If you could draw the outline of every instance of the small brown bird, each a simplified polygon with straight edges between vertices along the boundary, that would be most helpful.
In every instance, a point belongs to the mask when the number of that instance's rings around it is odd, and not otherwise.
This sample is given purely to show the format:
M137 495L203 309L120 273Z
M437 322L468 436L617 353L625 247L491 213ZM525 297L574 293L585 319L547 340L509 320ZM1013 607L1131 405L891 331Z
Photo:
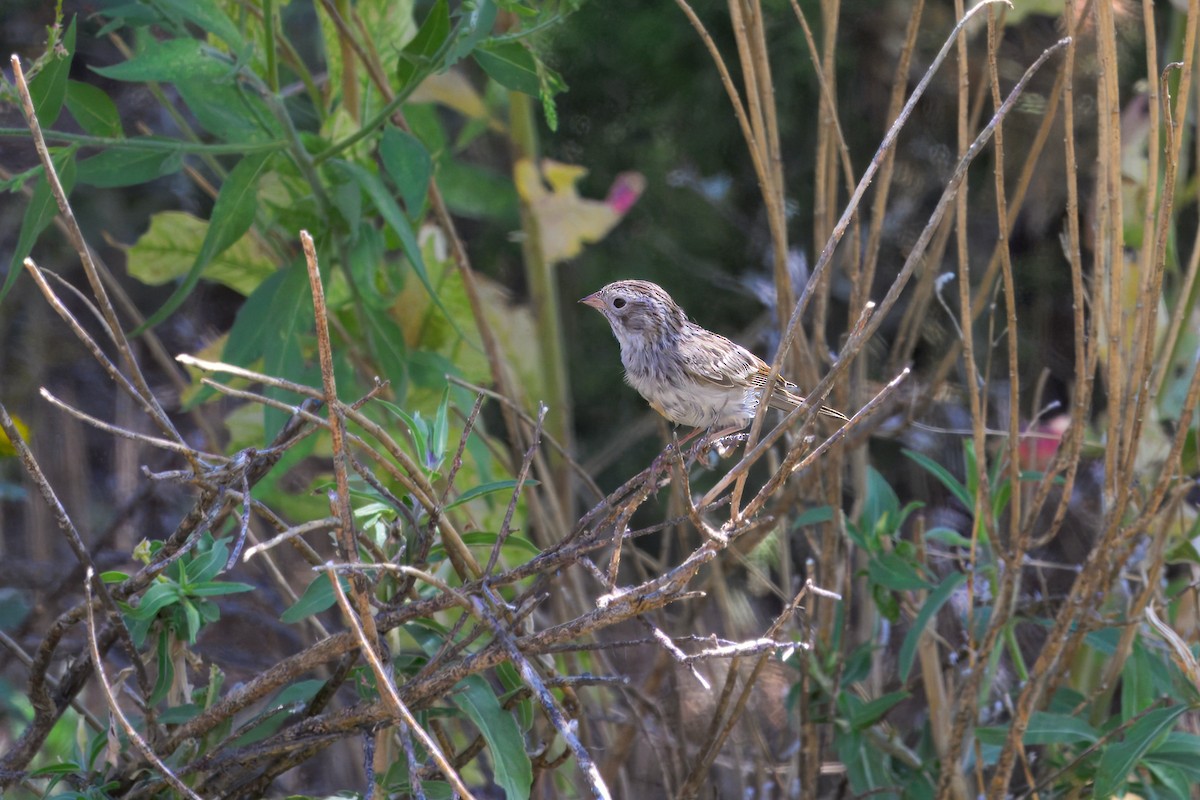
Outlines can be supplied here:
M660 286L647 281L629 280L612 283L579 301L603 313L619 343L627 380L657 412L672 422L702 429L722 428L728 431L742 429L754 419L770 370L769 365L743 347L688 320L685 313ZM779 377L769 400L770 407L787 411L805 402L796 385ZM833 408L820 406L819 413L846 422L847 417Z

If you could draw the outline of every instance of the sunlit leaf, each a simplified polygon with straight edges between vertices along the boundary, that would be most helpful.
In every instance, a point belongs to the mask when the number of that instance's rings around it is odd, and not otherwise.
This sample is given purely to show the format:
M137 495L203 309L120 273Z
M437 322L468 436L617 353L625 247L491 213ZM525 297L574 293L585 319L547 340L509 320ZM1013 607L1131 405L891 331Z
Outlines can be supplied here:
M253 222L257 205L255 200L259 178L266 169L271 153L255 153L243 158L230 173L219 192L204 239L192 265L179 286L167 301L138 328L139 332L155 326L176 310L189 295L212 259L224 251L245 234Z

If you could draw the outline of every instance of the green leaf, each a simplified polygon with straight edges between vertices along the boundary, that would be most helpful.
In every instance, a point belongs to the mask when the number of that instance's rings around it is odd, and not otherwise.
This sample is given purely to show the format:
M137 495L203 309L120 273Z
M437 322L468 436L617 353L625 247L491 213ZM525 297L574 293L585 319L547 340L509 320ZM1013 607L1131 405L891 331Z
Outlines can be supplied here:
M504 479L475 486L464 492L445 506L445 511L485 495L514 488L517 484L516 479ZM538 481L531 479L526 479L524 486L538 485Z
M800 514L792 523L791 527L793 531L809 525L814 525L831 521L834 517L834 509L830 506L826 505L809 509Z
M118 571L106 571L99 574L100 579L106 584L113 584L120 583L128 579L128 574Z
M936 542L950 546L969 548L971 544L971 540L963 536L959 532L946 527L936 527L926 532L925 537L926 541L931 541Z
M336 602L336 597L327 573L323 572L316 576L299 599L281 615L280 619L287 624L298 622L308 617L322 612L332 607ZM344 592L349 593L351 589L348 577L339 574L338 578Z
M72 116L84 131L93 136L108 138L124 138L124 133L119 111L113 101L102 89L87 83L68 80L65 101L68 109Z
M434 454L439 462L447 456L447 444L449 428L448 417L450 386L448 382L445 388L434 419L431 432L431 442Z
M192 601L185 597L181 601L180 605L183 609L185 622L185 637L189 644L194 644L202 626L199 612L196 606Z
M178 584L168 581L160 581L150 586L142 596L138 605L127 613L133 619L145 620L152 619L163 609L172 604L179 602L183 598Z
M151 216L150 226L134 245L126 250L128 273L144 284L159 285L177 279L187 274L207 234L209 222L182 211L163 211ZM213 259L203 272L202 277L229 287L247 297L277 271L271 254L261 247L258 240L251 236L244 236Z
M82 161L78 164L78 182L101 188L121 187L145 183L161 176L179 171L183 165L181 148L170 149L136 149L112 148Z
M867 484L867 494L862 510L859 525L863 532L869 535L891 533L896 523L899 513L899 498L882 474L872 467L868 467ZM887 520L891 522L892 529L886 525Z
M472 55L481 68L496 82L508 89L536 97L539 96L541 86L536 63L530 51L518 42L487 42L476 48Z
M1164 741L1144 758L1144 762L1152 762L1171 766L1184 771L1193 783L1200 783L1200 736L1182 732L1171 732Z
M164 631L157 638L156 650L157 678L149 700L150 705L156 705L165 698L174 681L174 664L169 652L168 634Z
M241 84L203 79L198 80L180 79L174 83L181 98L198 122L206 131L227 142L248 143L279 141L281 148L284 134L279 121L260 97L249 92Z
M222 539L214 542L210 538L208 549L199 551L192 559L186 561L184 566L187 588L190 592L191 585L212 580L221 572L228 559L228 547L227 540Z
M238 582L218 581L208 581L189 586L188 595L199 597L207 597L241 593L254 590L253 585Z
M387 223L399 237L405 255L417 276L434 302L445 315L447 320L461 337L466 338L458 324L437 294L428 276L423 257L411 224L379 177L355 163L334 159L329 162L333 168L338 169L354 179L367 194Z
M895 552L890 552L871 558L868 564L868 575L873 582L892 590L900 591L932 588L931 584L923 577L916 565Z
M75 49L76 35L76 17L73 16L61 41L63 53L56 53L50 57L29 83L29 92L33 102L35 115L43 129L49 129L56 121L61 111L67 92L68 77Z
M415 219L423 207L432 171L432 160L427 150L414 136L389 125L384 129L379 148L380 156L385 169L397 187L410 217Z
M137 82L169 82L203 80L215 81L229 76L233 67L232 63L212 47L192 38L179 38L158 42L137 53L130 60L107 67L91 67L96 73L114 80Z
M1093 743L1099 740L1100 735L1085 719L1076 715L1037 711L1031 715L1023 740L1025 745L1070 744L1081 742Z
M929 623L954 592L966 579L966 573L955 572L946 576L938 586L929 595L919 611L907 633L900 649L898 662L901 682L906 682L912 667L920 638Z
M965 508L970 509L974 507L974 497L967 487L950 473L945 467L923 454L912 450L904 449L902 452L937 478L959 501Z
M30 202L23 219L7 277L0 291L0 303L6 297L17 277L24 272L23 261L31 252L39 236L51 223L58 212L58 207L47 181L43 175L34 186ZM69 196L75 184L76 174L75 147L52 151L52 160L64 192Z
M462 163L446 155L438 159L437 166L438 186L449 209L456 214L473 219L487 219L514 226L518 224L518 195L511 179L488 169L476 165Z
M230 173L222 186L213 209L209 226L200 250L191 268L180 285L166 302L139 327L136 334L155 326L176 310L190 294L211 260L238 240L250 227L254 219L258 182L271 157L271 153L257 153L245 156Z
M469 547L478 548L492 548L498 538L498 534L494 532L474 531L462 534L463 543ZM503 548L518 550L530 557L536 557L542 553L537 546L528 539L517 534L511 534L505 539ZM429 557L431 561L440 561L446 558L446 552L443 544L435 543L430 549Z
M406 396L408 384L407 367L407 350L402 329L390 317L386 311L364 304L362 321L363 329L372 352L375 356L381 375L391 381L396 397L400 400Z
M296 379L303 367L302 347L305 333L313 326L312 297L305 264L299 259L272 275L259 286L239 309L222 355L225 361L241 366L249 366L261 359L265 373ZM270 441L287 421L288 412L268 407L264 411L264 443ZM299 402L295 396L270 387L266 395L292 403ZM200 392L196 402L202 401L212 393Z
M464 4L465 12L460 19L456 37L446 61L446 68L470 54L472 50L492 32L498 12L497 5L491 0L479 0L472 5Z
M856 730L862 730L869 727L877 722L894 706L911 696L909 692L903 691L895 691L870 701L861 702L853 707L849 719L851 727Z
M1121 671L1121 720L1131 720L1143 709L1150 707L1158 695L1153 674L1152 657L1142 645L1135 640Z
M1121 742L1110 745L1102 750L1099 762L1093 793L1094 797L1111 797L1117 795L1138 762L1161 735L1170 730L1176 719L1188 709L1184 705L1158 709L1148 713L1132 725Z
M442 66L433 62L451 32L447 0L437 0L416 34L402 50L396 73L401 91L405 90L413 79L421 75L436 71Z
M529 797L532 784L532 771L530 762L525 750L524 738L511 714L501 707L489 684L480 675L471 675L459 682L451 696L452 702L467 715L483 735L491 755L497 783L502 787L510 800Z
M499 10L492 0L479 0L463 14L458 31L458 36L450 50L445 66L454 66L458 60L466 58L479 43L492 34L492 29L496 24L496 15Z
M156 0L156 4L177 13L188 21L193 23L207 34L214 35L228 45L230 49L241 56L246 50L246 43L237 27L229 16L225 14L214 0Z
M387 401L380 401L382 405L400 418L408 429L414 443L420 463L431 471L436 468L436 464L430 465L432 460L430 450L428 423L422 419L419 412L414 415L409 414L398 406Z

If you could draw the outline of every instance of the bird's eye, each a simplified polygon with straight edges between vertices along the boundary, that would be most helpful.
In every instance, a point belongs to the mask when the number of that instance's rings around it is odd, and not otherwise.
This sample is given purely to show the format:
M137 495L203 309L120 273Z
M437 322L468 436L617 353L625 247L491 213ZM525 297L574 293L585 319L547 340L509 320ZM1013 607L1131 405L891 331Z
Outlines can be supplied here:
M627 302L623 297L618 297L613 300L613 308L620 309L626 306Z

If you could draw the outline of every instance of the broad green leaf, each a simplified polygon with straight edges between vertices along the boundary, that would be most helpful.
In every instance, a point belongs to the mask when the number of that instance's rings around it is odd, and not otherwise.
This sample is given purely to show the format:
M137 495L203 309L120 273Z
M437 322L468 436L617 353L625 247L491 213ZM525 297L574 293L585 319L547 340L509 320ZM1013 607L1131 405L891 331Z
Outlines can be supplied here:
M482 69L495 81L508 89L536 97L539 96L541 85L534 56L518 41L484 43L475 49L472 56Z
M58 207L47 181L43 175L34 186L30 202L23 219L7 277L0 291L0 303L6 297L17 277L24 272L23 261L30 253L39 236L51 223L58 212ZM65 193L69 196L75 184L76 174L75 147L52 151L52 161Z
M76 17L73 16L61 40L62 52L53 54L29 83L29 92L33 102L35 115L43 129L49 129L56 121L61 111L67 92L68 77L75 50L76 32Z
M893 781L888 755L885 751L859 732L838 731L834 736L834 744L840 760L845 766L851 797L883 797L882 790L891 788Z
M1037 711L1031 715L1023 740L1025 745L1068 744L1080 742L1093 743L1099 740L1100 734L1083 718L1077 715Z
M123 572L117 571L106 571L99 574L100 579L107 584L113 584L120 583L128 579L129 575Z
M127 250L127 273L144 283L157 286L186 275L201 247L209 227L209 222L182 211L165 211L152 215L149 229ZM244 235L225 251L213 258L202 274L203 278L220 283L247 297L277 270L270 255L252 235Z
M304 336L313 326L313 306L306 268L302 260L297 259L286 268L276 272L254 291L239 310L222 355L225 361L242 366L249 366L262 359L262 369L269 374L297 379L304 365L302 351ZM288 413L268 407L263 410L263 442L269 442L287 421ZM267 395L292 403L299 401L281 390L268 389ZM204 401L209 395L201 391L195 402Z
M170 149L127 149L120 147L109 149L78 163L78 179L80 183L102 188L120 187L145 183L161 176L179 171L183 165L181 148L177 147Z
M511 714L501 707L489 684L480 675L472 675L459 682L450 696L453 703L467 715L479 730L487 743L496 775L496 781L504 790L509 800L529 798L532 784L532 771L529 759L526 753L524 737Z
M496 492L508 490L514 488L517 484L516 479L506 479L475 486L464 492L451 502L446 505L446 510L456 507L479 497ZM527 479L524 485L529 486L539 485L537 480Z
M94 136L108 138L122 138L124 134L119 111L110 97L98 87L79 81L68 81L65 102L71 115L84 131Z
M793 530L810 525L814 525L831 521L834 517L834 512L831 506L826 505L813 508L807 510L802 513L793 521L791 526Z
M228 559L228 540L224 539L213 541L208 534L205 534L195 556L183 564L188 585L211 580L221 572Z
M867 495L864 502L859 523L860 528L869 536L880 529L880 524L886 519L890 519L894 525L899 513L899 500L895 492L882 474L872 467L868 467L867 484ZM885 533L890 531L879 531Z
M323 572L316 576L299 599L281 615L281 620L288 624L294 623L329 609L337 602L333 588L327 573ZM338 578L344 592L349 593L351 589L348 577L339 574Z
M403 49L396 70L398 83L402 90L409 86L416 76L430 72L439 71L442 65L434 63L434 59L450 34L450 21L447 0L437 0L416 34Z
M1131 726L1121 742L1109 745L1102 750L1096 777L1093 797L1112 797L1117 795L1138 762L1160 736L1170 730L1177 718L1187 711L1186 705L1152 710Z
M853 729L860 730L867 728L879 721L891 708L911 696L909 692L901 691L895 691L870 701L861 702L854 707L849 717L850 724Z
M926 455L905 448L902 452L933 475L962 503L965 508L970 509L974 507L974 496L964 484L956 478L943 466Z
M1132 719L1142 710L1152 705L1157 696L1153 672L1152 657L1142 645L1135 641L1121 671L1121 719L1126 720Z
M176 90L201 127L210 133L227 142L253 142L280 141L282 147L283 133L281 124L262 99L248 91L241 84L203 79L198 80L182 79L175 82Z
M374 354L382 377L391 381L397 398L402 399L406 396L408 383L407 350L403 332L384 310L375 308L365 303L362 307L362 315L361 323L372 353Z
M229 247L248 231L254 219L258 181L265 170L271 157L271 153L256 153L244 157L227 177L218 195L204 240L192 266L180 285L166 302L138 328L138 333L155 326L176 310L190 294L211 260Z
M971 541L958 532L946 527L936 527L926 532L925 536L926 540L940 543L945 545L969 548L971 544Z
M511 225L517 225L519 209L518 195L511 179L483 167L463 163L447 155L438 159L437 168L438 184L448 208L456 214L473 219L487 219Z
M931 584L922 576L917 566L897 553L891 552L872 557L868 563L868 575L873 582L892 590L900 591L932 588Z
M128 616L134 619L145 620L154 618L162 609L180 600L182 596L178 584L168 581L161 581L151 585L143 594L137 606L128 612Z
M216 36L240 57L246 51L246 43L236 25L213 0L156 0L156 4L167 10L176 12L210 36Z
M945 603L949 600L953 593L966 579L966 573L954 572L945 577L939 585L929 595L914 619L906 635L899 652L899 670L901 682L906 682L912 667L920 638L929 623Z
M203 80L214 81L228 77L233 67L232 63L213 48L196 39L188 38L178 38L160 42L137 53L130 60L107 67L92 67L94 72L114 80L137 82L157 81L168 82Z
M1200 736L1182 732L1171 732L1160 745L1147 754L1143 760L1172 766L1186 772L1193 783L1200 784Z
M425 148L414 136L389 125L384 130L379 147L380 156L385 169L397 187L410 217L415 219L423 207L432 171L432 160Z
M448 67L470 54L478 44L491 34L496 20L498 9L493 0L479 0L473 4L464 4L465 11L460 19L457 35L445 64Z
M433 301L437 304L460 336L465 336L455 320L438 296L429 278L421 251L411 224L379 177L357 164L336 159L330 161L331 166L342 171L358 182L384 219L400 239L403 251L414 271Z

